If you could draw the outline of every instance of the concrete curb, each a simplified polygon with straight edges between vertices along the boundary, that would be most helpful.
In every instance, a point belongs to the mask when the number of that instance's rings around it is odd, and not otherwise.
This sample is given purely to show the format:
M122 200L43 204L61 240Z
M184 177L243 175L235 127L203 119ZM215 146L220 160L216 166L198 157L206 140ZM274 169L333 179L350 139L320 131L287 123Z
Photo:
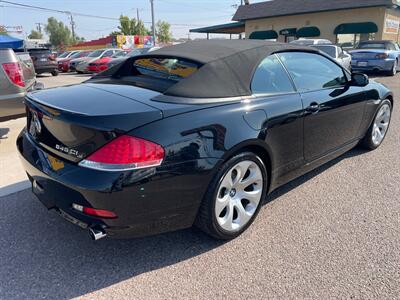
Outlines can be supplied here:
M31 187L31 184L29 180L24 180L26 181L19 182L8 186L2 187L0 187L0 197L4 197L18 192L29 188Z

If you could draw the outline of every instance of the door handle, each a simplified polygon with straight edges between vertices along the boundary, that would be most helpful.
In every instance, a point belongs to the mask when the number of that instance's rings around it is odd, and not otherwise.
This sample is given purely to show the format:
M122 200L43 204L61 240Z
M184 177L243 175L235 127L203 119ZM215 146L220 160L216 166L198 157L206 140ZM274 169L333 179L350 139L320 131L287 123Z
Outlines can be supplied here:
M320 109L320 105L316 102L312 102L306 109L307 112L313 113L317 113Z

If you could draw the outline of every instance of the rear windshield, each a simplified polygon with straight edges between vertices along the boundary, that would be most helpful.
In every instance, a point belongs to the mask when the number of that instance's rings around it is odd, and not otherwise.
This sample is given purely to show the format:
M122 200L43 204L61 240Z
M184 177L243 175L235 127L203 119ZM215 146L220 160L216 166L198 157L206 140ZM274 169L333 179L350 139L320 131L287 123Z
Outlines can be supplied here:
M150 58L146 58L138 59L134 61L134 67L138 70L140 74L150 77L178 81L189 76L194 73L198 69L198 65L187 61L174 58L157 58L154 57Z
M153 57L139 58L130 63L124 71L119 74L115 74L114 78L118 77L118 80L122 80L125 84L129 84L160 92L164 92L181 80L190 76L198 70L201 66L201 64L196 62L183 59L175 58L161 57L151 56Z
M81 57L82 53L81 55L81 52L77 52L73 54L69 57L72 59Z
M359 44L358 48L361 49L386 49L386 47L385 43L362 43L360 44Z

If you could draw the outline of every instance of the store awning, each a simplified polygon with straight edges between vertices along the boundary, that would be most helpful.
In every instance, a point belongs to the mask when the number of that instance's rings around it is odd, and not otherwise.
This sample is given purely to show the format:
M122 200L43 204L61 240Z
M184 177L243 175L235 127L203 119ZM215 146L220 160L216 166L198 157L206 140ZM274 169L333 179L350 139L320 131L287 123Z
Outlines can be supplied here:
M201 28L192 29L188 30L191 32L200 33L211 33L232 34L240 34L244 32L245 32L245 23L243 22L235 22L233 23L223 24L212 26L205 27Z
M372 22L364 22L360 23L344 23L337 26L334 31L335 34L349 34L368 33L374 33L378 32L378 28L376 24Z
M321 35L319 28L314 26L309 26L311 27L303 27L297 30L296 36L299 38L304 37L317 37Z
M283 35L287 36L291 35L295 36L297 32L297 28L285 28L287 29L283 29L279 31L279 35Z
M251 33L249 37L249 39L263 40L272 39L277 39L278 37L278 35L276 31L272 30L269 30L265 31L256 31Z
M6 35L0 34L0 48L8 48L17 49L23 47L24 41L20 39L16 38Z

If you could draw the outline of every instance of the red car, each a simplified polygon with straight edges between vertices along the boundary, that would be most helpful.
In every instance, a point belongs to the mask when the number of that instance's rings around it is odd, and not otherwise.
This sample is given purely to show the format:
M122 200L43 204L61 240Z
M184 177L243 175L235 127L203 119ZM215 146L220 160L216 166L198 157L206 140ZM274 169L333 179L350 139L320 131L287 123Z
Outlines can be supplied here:
M69 72L70 70L70 61L73 59L84 57L85 57L90 53L93 51L81 51L74 54L67 58L61 59L58 60L58 70L61 72Z
M104 71L108 69L109 65L108 63L113 59L115 58L122 57L126 56L127 52L122 51L120 52L119 52L110 57L106 57L100 58L90 63L89 64L87 70L91 73L98 73Z

